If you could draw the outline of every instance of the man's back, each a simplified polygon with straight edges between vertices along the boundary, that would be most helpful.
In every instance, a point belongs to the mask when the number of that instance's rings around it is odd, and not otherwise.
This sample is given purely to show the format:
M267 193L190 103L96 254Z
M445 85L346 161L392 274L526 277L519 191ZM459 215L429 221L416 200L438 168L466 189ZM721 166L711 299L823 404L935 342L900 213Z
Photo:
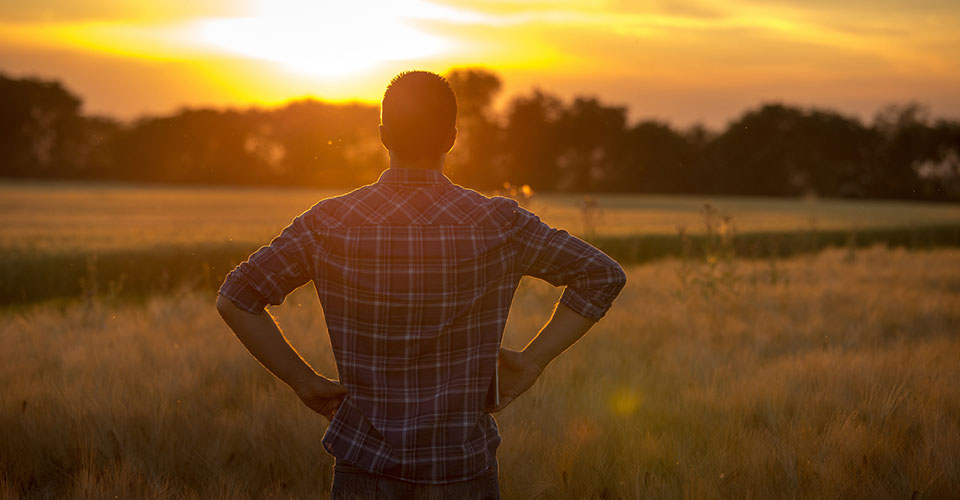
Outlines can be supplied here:
M324 438L323 445L333 455L368 471L414 482L445 483L477 477L495 464L495 451L500 439L494 419L485 411L485 400L494 379L501 337L514 291L523 275L537 276L556 285L568 285L560 302L593 321L601 318L623 285L623 271L603 253L562 231L552 229L508 198L489 198L451 183L436 169L390 168L378 182L339 197L323 200L299 217L267 247L261 249L230 274L219 292L242 308L255 313L268 303L279 304L292 289L313 280L322 304L342 385L348 390Z

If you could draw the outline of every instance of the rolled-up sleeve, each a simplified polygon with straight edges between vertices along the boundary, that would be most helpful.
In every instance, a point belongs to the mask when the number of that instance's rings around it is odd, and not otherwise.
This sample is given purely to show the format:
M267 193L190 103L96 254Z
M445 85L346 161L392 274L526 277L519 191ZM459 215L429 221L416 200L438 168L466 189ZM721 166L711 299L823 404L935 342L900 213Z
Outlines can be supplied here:
M519 247L518 257L523 274L538 277L556 286L566 286L559 301L581 315L596 321L603 317L626 283L626 275L619 264L600 250L563 230L556 229L547 225L530 212L518 207L517 214L519 229L516 240Z
M260 248L228 274L220 288L218 294L229 299L240 308L252 313L261 313L267 305L280 305L289 293L313 278L309 248L312 240L312 236L305 222L304 215L299 216L266 246Z

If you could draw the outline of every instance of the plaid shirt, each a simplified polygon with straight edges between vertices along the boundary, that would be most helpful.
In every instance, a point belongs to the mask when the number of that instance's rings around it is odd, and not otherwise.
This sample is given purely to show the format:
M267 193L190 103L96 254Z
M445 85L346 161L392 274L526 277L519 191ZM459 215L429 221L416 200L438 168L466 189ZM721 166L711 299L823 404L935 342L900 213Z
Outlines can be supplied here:
M392 168L383 173L378 182L338 197L324 199L296 218L267 246L261 248L228 275L219 292L244 310L259 313L268 304L279 305L292 290L313 280L324 312L341 382L349 391L321 441L330 454L373 472L413 482L440 484L477 477L493 465L500 436L494 418L484 411L484 401L494 379L501 339L513 295L523 275L536 276L557 286L566 285L560 301L582 315L599 321L626 282L622 268L602 252L562 230L552 229L510 198L489 198L454 184L435 170Z

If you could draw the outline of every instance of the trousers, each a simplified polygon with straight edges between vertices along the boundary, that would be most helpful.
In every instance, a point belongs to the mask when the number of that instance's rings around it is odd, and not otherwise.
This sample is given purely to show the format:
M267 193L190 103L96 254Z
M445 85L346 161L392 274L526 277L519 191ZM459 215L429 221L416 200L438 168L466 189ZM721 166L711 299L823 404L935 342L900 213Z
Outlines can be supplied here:
M415 483L373 474L339 460L335 463L331 499L332 500L500 500L497 465L495 465L483 475L474 479L452 483L437 485Z

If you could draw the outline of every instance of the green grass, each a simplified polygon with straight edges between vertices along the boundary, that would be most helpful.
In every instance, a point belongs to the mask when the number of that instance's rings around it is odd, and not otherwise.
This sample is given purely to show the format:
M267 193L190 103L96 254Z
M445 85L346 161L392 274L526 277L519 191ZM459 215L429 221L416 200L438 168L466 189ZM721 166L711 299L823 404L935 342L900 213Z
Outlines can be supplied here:
M54 300L66 300L94 296L140 301L152 295L161 295L182 288L212 291L219 287L225 274L257 249L257 244L231 244L218 245L172 246L125 250L117 249L92 252L77 251L57 253L14 251L0 252L0 307ZM781 258L799 254L816 252L830 247L861 248L874 245L921 250L942 247L960 247L960 225L955 226L908 228L874 228L856 232L834 231L783 233L749 233L735 235L730 242L732 253L738 257L758 259ZM676 235L651 234L630 236L598 236L591 241L624 265L641 263L673 256L685 256L690 259L704 259L709 251L706 235L689 235L685 241Z

